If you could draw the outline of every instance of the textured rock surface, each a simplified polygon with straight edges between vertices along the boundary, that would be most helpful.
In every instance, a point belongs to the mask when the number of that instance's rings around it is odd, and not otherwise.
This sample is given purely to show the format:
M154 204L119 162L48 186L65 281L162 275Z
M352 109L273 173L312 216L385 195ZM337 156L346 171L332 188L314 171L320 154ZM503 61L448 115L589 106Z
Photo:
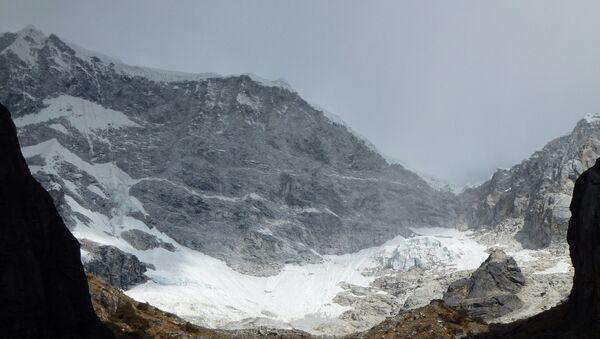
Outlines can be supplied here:
M146 250L155 248L160 247L172 252L175 250L174 245L157 238L156 236L152 235L140 230L136 229L132 229L121 233L121 237L131 245L135 248L141 250Z
M485 319L493 319L518 309L522 307L523 303L516 295L525 283L525 278L514 259L506 255L502 250L497 249L492 251L488 259L468 278L464 278L456 281L449 286L447 291L444 295L444 300L448 305L465 309L472 315L481 317Z
M570 134L551 141L541 150L535 153L528 159L508 170L500 169L486 182L479 186L465 190L460 196L464 221L472 228L500 228L508 221L518 221L519 232L517 237L526 247L537 248L548 246L553 239L564 243L570 214L568 209L575 180L581 173L594 164L595 159L600 155L600 119L596 116L589 116L579 122Z
M22 144L32 146L29 161L45 186L61 198L59 209L70 227L102 224L112 236L119 238L135 223L136 228L155 235L164 234L180 244L224 260L237 271L257 275L270 275L280 271L285 263L320 263L322 254L341 254L380 244L414 226L452 226L458 218L452 193L436 191L417 175L398 165L390 165L363 140L307 103L296 93L278 84L261 81L249 76L188 75L129 66L66 43L55 35L47 36L30 27L22 31L3 35L0 53L0 97L14 111ZM115 180L89 173L109 168Z
M89 253L91 257L84 260L84 267L86 271L95 275L103 279L115 287L125 290L135 285L143 283L149 280L144 274L147 271L148 265L140 262L138 258L132 254L126 253L113 246L101 245L86 240L82 240L82 248Z
M20 150L15 127L7 110L0 104L0 320L1 336L7 338L112 338L110 334L102 325L95 314L91 304L86 278L80 260L79 245L64 224L53 204L52 198L31 175Z

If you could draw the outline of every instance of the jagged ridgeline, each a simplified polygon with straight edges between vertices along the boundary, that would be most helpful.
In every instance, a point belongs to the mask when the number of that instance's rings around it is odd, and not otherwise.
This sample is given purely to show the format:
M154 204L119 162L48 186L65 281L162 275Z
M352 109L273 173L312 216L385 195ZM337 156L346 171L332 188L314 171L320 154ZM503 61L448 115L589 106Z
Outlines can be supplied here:
M509 169L501 169L494 173L491 179L479 186L465 190L459 197L462 205L461 214L470 227L478 229L484 227L505 232L517 232L516 236L525 246L535 248L546 247L552 242L565 243L568 222L570 215L569 206L575 181L584 171L592 166L600 155L600 115L589 114L586 118L579 121L571 133L550 142L541 150L536 152L529 158Z
M6 33L0 37L0 98L13 112L25 156L36 177L53 195L64 218L77 237L104 244L127 244L138 249L161 248L168 252L175 243L223 260L237 271L254 275L273 275L287 263L320 263L322 254L343 254L380 244L400 234L409 234L408 226L452 226L458 220L453 195L433 190L423 179L399 165L391 165L364 141L342 124L334 122L280 82L268 82L249 75L223 77L212 74L183 74L130 66L65 42L55 35L46 36L31 26L16 33Z

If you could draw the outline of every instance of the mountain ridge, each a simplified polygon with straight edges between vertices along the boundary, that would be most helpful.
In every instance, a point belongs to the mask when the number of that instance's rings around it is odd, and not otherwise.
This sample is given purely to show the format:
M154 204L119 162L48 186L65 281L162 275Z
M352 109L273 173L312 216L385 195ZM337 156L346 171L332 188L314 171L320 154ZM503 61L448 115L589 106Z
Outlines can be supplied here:
M528 158L508 169L498 169L490 179L478 186L466 189L459 196L462 211L463 221L473 229L507 229L515 234L516 238L525 246L531 248L540 248L549 246L553 242L564 243L570 213L568 209L575 180L580 174L593 165L600 152L600 122L595 115L588 115L579 121L570 133L551 140L540 150L535 152Z

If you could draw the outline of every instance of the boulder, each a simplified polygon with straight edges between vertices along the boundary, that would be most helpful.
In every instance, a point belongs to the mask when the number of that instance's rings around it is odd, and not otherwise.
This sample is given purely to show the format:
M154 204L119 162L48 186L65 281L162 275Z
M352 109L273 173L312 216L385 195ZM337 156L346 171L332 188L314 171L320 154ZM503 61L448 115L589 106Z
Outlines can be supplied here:
M525 279L515 260L500 249L494 249L488 258L470 277L461 279L452 283L444 295L444 301L450 306L465 309L472 315L488 320L496 318L521 308L523 304L517 294L525 283Z
M83 249L90 253L90 257L84 260L84 267L86 271L103 279L112 286L125 290L149 280L145 273L148 268L154 268L153 266L141 262L135 255L123 252L115 246L102 245L86 240L81 240Z

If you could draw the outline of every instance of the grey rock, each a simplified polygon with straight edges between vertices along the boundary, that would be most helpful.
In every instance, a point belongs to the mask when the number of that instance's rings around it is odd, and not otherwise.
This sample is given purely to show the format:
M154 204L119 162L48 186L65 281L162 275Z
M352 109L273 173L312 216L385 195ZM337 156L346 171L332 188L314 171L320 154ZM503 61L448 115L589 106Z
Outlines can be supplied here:
M131 229L121 233L121 238L122 238L135 248L139 250L146 250L160 247L172 252L176 251L175 250L175 246L171 243L165 242L153 235L147 233L143 231L136 229Z
M82 240L81 243L83 249L89 252L92 256L91 260L84 262L84 267L86 271L95 275L101 278L111 285L120 289L126 290L138 284L146 282L150 279L144 274L150 266L139 261L137 257L131 254L124 252L113 246L100 245L90 241Z
M516 237L525 247L538 248L549 246L552 241L564 242L570 213L568 209L575 180L580 174L593 165L595 160L600 154L600 120L594 117L580 120L570 134L551 141L541 150L536 152L529 158L509 169L501 169L495 172L491 179L479 186L467 189L459 196L461 207L461 218L473 229L488 228L496 228L505 221L511 219L520 219L523 226Z
M514 259L508 256L501 249L495 249L481 266L467 278L460 279L450 284L443 298L449 306L466 309L472 315L487 319L493 319L521 308L523 304L517 295L525 283L525 278Z

